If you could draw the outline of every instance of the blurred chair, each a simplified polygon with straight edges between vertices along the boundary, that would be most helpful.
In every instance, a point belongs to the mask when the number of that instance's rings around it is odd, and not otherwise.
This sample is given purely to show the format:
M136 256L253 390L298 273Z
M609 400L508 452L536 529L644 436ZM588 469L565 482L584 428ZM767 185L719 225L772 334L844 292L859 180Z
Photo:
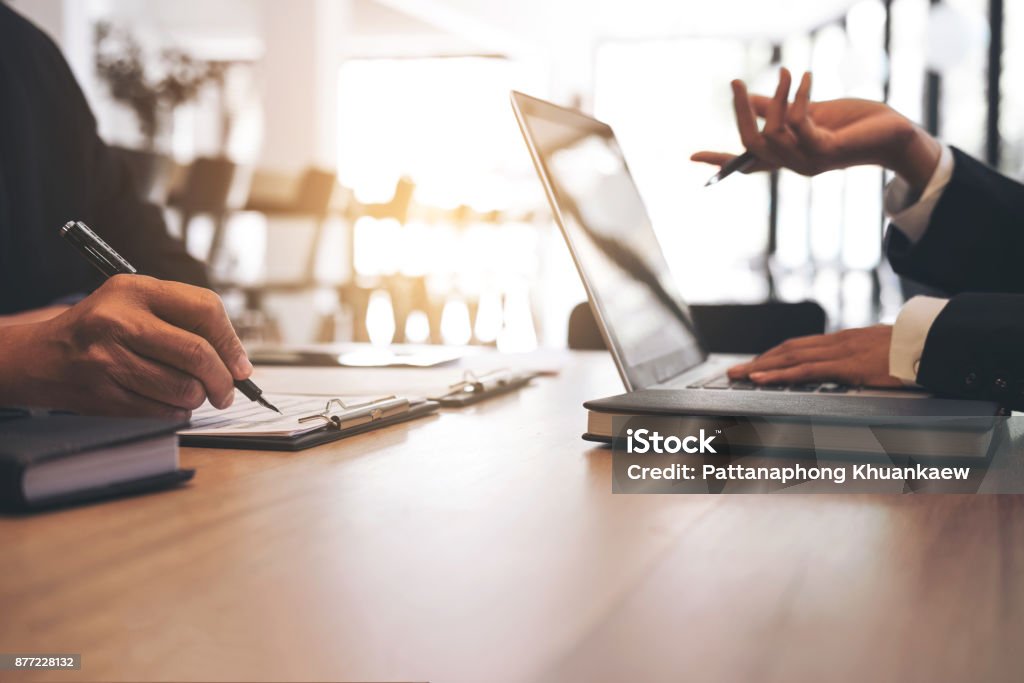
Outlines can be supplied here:
M296 182L293 178L287 175L261 170L254 173L249 195L243 210L259 212L269 214L321 216L327 213L336 185L336 175L330 171L311 167L306 169Z
M740 354L759 354L792 337L824 333L826 326L826 313L817 302L806 301L797 303L786 303L689 305L695 326L705 348L709 353ZM605 344L588 303L584 302L574 307L569 319L568 345L570 349L586 350L605 349Z
M172 189L167 204L178 211L181 218L182 241L187 245L190 223L196 215L210 215L214 223L214 234L207 260L207 264L214 264L218 256L223 238L225 220L228 212L227 202L234 178L237 166L234 162L224 158L201 157L195 159L188 167L180 187Z
M439 337L439 325L435 324L441 314L430 307L423 278L405 278L401 276L386 278L376 286L366 287L356 284L355 254L356 250L355 227L357 220L365 216L380 220L393 219L403 224L407 221L416 187L415 183L408 177L403 176L398 179L391 199L383 203L363 203L356 200L349 189L343 212L348 223L347 238L348 271L352 281L338 287L339 300L353 315L353 341L369 341L369 336L366 327L366 313L370 295L376 288L383 288L389 291L395 316L396 340L404 339L405 321L412 310L426 310L431 321L431 339L436 341Z
M337 184L336 174L326 170L310 167L305 170L290 193L282 195L279 184L288 182L280 176L275 177L265 172L258 173L254 178L249 197L243 209L247 211L256 211L269 217L280 216L307 216L313 219L315 230L311 245L307 255L304 273L306 283L312 283L315 279L315 267L322 240L323 231Z
M355 201L351 203L349 210L350 218L354 221L363 216L368 216L379 219L392 218L401 223L405 223L408 217L409 210L415 190L415 183L409 178L402 175L397 182L392 198L387 203L363 203Z
M270 293L308 291L318 287L315 275L316 264L323 247L322 240L326 219L332 215L341 215L348 224L348 271L353 279L336 287L341 305L352 314L354 339L361 341L369 340L365 320L370 294L380 287L390 292L396 319L396 339L403 339L405 321L411 310L424 310L430 315L433 311L426 299L423 278L388 277L374 286L355 285L355 222L364 216L380 219L394 219L403 224L408 219L416 184L405 176L398 180L392 198L382 203L361 203L353 198L350 190L339 187L335 173L310 167L296 180L283 174L262 170L254 173L250 187L250 195L242 210L261 212L267 216L311 216L316 222L316 231L305 259L305 268L302 276L294 280L275 280L243 285L222 282L220 286L232 288L244 294L247 311L262 311L265 296ZM324 319L319 326L318 341L333 341L333 320Z

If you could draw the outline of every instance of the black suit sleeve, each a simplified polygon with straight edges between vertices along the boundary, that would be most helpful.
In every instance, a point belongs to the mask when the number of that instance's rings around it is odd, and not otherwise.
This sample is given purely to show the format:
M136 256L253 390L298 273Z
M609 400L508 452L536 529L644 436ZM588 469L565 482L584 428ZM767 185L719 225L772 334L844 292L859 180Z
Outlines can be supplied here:
M933 212L928 228L920 240L914 245L894 226L890 227L887 239L887 253L893 268L902 275L953 294L964 292L1024 293L1024 268L1019 267L1024 257L1024 186L1002 175L954 147L954 168L952 176Z
M965 293L953 297L938 315L929 331L917 375L918 383L936 393L997 401L1005 406L1018 410L1024 408L1024 296L1015 294Z
M927 230L915 245L898 230L890 228L887 248L890 261L898 273L954 294L935 320L928 333L917 376L918 383L936 393L997 401L1010 408L1024 409L1024 268L1019 265L1024 253L1024 186L995 171L954 148L954 172L934 211Z

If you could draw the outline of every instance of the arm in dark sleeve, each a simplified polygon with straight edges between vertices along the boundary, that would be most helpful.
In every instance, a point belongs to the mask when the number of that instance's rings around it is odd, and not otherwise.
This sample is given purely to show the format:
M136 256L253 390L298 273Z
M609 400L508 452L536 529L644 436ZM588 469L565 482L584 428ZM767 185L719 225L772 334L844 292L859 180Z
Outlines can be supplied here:
M127 164L116 156L92 130L91 172L96 180L91 199L92 211L96 217L93 224L118 251L142 273L162 279L178 281L209 288L210 284L204 265L188 254L183 243L169 235L160 208L138 198Z
M953 174L933 212L927 231L917 243L912 243L897 229L890 228L887 238L888 257L896 272L925 284L942 289L951 294L968 291L1024 293L1024 270L1019 265L1024 257L1024 186L1002 175L957 149L953 148L954 162Z
M84 220L141 272L156 277L208 287L209 281L204 266L188 254L183 244L168 234L160 209L138 197L127 163L116 156L98 135L96 122L85 98L65 60L55 46L47 38L41 49L48 51L52 66L55 90L64 94L60 107L60 124L71 129L57 135L68 142L63 162L73 174L70 184L81 184L81 214L73 217Z
M1024 329L1024 295L1008 294L967 293L954 296L938 315L929 330L918 369L917 383L936 393L997 401L1008 407L1019 410L1024 408Z

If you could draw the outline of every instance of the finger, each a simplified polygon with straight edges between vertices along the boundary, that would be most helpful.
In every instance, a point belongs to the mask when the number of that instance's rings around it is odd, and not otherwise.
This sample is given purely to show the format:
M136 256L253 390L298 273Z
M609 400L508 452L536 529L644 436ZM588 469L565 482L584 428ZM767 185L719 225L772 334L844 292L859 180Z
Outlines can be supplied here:
M836 345L839 339L836 332L831 334L810 335L792 338L778 345L759 355L758 358L764 358L779 354L783 354L806 349L821 347L827 347Z
M180 283L149 279L147 300L154 313L171 324L199 335L210 343L235 378L244 379L252 374L252 366L228 318L220 297L210 290Z
M855 380L851 382L849 374L842 361L825 361L823 362L813 362L777 370L752 373L749 377L754 382L758 384L792 384L819 381L835 381L856 384Z
M766 134L773 134L783 131L786 124L786 114L791 83L791 74L784 66L780 71L779 81L774 95L769 104L765 113L765 123L763 131Z
M748 94L748 99L751 106L756 115L763 118L767 115L768 109L774 99L763 95L753 94Z
M750 104L745 84L740 80L733 80L732 85L734 97L734 110L741 139L746 149L762 158L760 153L765 152L765 146L760 132L757 126L755 114Z
M199 380L186 373L154 360L142 357L124 346L115 346L111 351L111 364L107 371L112 380L124 389L162 404L188 411L198 408L207 398L205 388Z
M810 335L805 337L796 337L785 341L778 345L771 348L748 361L740 366L750 373L756 362L779 355L798 352L808 349L833 346L837 344L837 339L835 335Z
M766 145L775 159L784 167L806 175L813 174L816 169L815 165L808 157L806 151L792 130L787 126L783 126L780 130L764 133Z
M728 369L727 374L734 379L747 377L750 372L757 369L757 364L781 355L797 353L807 350L833 346L837 344L837 337L833 334L825 334L821 335L811 335L792 338L776 346L748 361L734 366Z
M796 133L799 138L813 138L816 128L810 114L810 95L812 83L812 77L810 72L805 72L798 87L797 92L787 114L787 123Z
M736 155L725 153L703 151L696 153L691 156L691 160L723 167L728 163L736 158ZM759 160L752 165L744 168L741 172L747 174L770 170L777 167L773 165Z
M693 161L719 166L723 166L735 159L737 155L727 153L707 151L702 151L693 154L690 158Z
M231 405L234 395L233 376L222 358L206 339L154 317L143 327L124 337L121 341L136 354L163 364L195 378L203 385L205 394L214 406L222 409Z
M730 367L727 371L727 376L733 379L743 379L747 378L752 370L754 370L754 360Z
M845 350L835 346L826 346L798 350L760 357L751 362L747 371L748 376L760 372L776 370L816 362L830 360L838 360L844 358L846 354Z
M810 94L812 82L812 77L810 72L805 72L802 77L792 104L788 109L787 118L789 125L795 127L808 118L810 101Z
M726 373L727 377L734 380L739 380L748 379L753 368L751 363L746 363L738 365L729 368Z
M827 145L827 136L821 128L816 125L810 113L810 94L812 82L811 72L805 72L792 105L787 116L787 124L794 134L800 148L813 154L823 151Z

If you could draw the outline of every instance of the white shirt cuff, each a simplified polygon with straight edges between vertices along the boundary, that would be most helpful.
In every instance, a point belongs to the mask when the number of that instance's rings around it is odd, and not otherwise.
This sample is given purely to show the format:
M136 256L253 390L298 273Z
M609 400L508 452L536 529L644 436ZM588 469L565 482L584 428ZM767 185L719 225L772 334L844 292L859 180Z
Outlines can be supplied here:
M915 384L924 347L929 331L936 318L947 303L946 299L923 296L917 296L908 301L900 311L892 332L889 360L889 374L911 385Z
M926 231L935 207L941 197L953 174L954 160L951 150L947 145L942 145L939 161L933 174L920 196L915 196L908 184L901 178L896 176L885 189L883 206L892 223L913 243L919 241Z

